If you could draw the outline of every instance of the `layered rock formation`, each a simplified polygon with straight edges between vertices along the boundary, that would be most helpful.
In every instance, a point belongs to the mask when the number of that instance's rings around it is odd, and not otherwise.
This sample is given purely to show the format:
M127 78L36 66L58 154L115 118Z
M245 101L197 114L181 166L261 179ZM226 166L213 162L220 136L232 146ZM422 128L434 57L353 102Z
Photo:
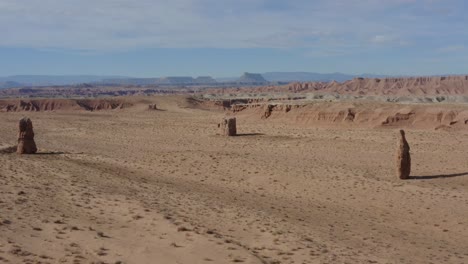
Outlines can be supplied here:
M90 111L109 110L126 108L133 105L123 100L107 99L33 99L30 100L26 99L24 100L0 100L0 112L10 112L33 111L35 112L40 111L52 111L83 110Z
M352 80L341 83L335 82L325 83L321 82L303 83L294 83L287 86L287 90L295 92L308 92L319 91L329 93L361 95L388 95L409 96L444 95L468 95L468 76L450 76L448 77L422 77L400 78L388 78L380 79L356 78Z
M442 96L442 101L444 96L468 96L468 76L447 76L445 77L418 77L396 78L358 78L340 83L335 81L329 82L296 82L285 85L276 86L272 85L267 85L255 87L244 87L230 90L230 93L244 94L247 93L303 93L332 94L362 96L386 96L390 97L413 96L418 96L422 97L429 96ZM211 89L208 93L224 93L225 91L221 89Z
M397 176L401 179L408 179L410 175L411 169L411 165L410 148L408 143L406 139L404 130L400 130L399 132L400 132L397 151L396 156L396 168Z
M19 122L19 129L18 140L17 153L20 154L33 154L37 152L37 148L34 139L34 134L32 122L30 119L25 117L26 118L22 118Z
M462 105L443 105L439 106L427 105L406 105L382 103L331 103L327 102L313 103L292 103L270 102L254 102L250 104L236 104L229 107L232 112L250 119L265 119L285 123L289 123L309 125L323 125L369 127L387 127L391 128L400 127L427 129L435 129L443 125L445 127L449 129L459 129L468 130L468 106Z
M65 98L63 97L70 98L78 97L85 98L93 98L115 96L143 96L157 94L167 94L194 93L190 88L174 87L168 87L164 88L156 84L140 86L126 85L127 84L114 85L110 85L86 87L86 85L41 87L26 87L20 88L0 89L0 98Z

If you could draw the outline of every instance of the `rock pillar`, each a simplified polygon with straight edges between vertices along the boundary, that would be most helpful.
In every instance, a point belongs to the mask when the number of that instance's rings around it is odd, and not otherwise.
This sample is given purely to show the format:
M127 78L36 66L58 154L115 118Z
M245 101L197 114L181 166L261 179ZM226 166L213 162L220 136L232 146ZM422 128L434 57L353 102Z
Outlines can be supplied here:
M24 117L26 118L22 118L19 122L19 129L18 140L17 153L20 154L33 154L37 152L37 148L35 143L34 140L34 135L32 121L28 118Z
M223 118L222 122L217 126L221 128L220 129L221 135L228 136L236 136L237 134L236 122L236 118Z
M396 154L397 162L397 174L400 179L408 179L410 175L411 167L410 147L406 139L404 130L400 130L400 134L398 143L397 156Z

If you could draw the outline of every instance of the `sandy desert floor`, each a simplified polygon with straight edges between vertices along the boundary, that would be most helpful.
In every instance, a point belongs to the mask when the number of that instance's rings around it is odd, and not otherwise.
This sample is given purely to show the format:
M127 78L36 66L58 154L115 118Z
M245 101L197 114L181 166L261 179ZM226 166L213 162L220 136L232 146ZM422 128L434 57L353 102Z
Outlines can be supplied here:
M266 121L256 121L238 118L238 137L227 138L217 135L217 125L224 113L178 107L183 99L175 97L154 97L162 111L146 111L146 105L123 110L94 112L57 112L27 113L34 123L39 155L0 154L0 263L285 263L468 263L468 132L455 132L412 130L407 131L413 161L412 180L403 181L396 178L394 158L398 132L393 129L353 129L301 127ZM0 113L0 147L12 146L16 142L17 122L25 113Z

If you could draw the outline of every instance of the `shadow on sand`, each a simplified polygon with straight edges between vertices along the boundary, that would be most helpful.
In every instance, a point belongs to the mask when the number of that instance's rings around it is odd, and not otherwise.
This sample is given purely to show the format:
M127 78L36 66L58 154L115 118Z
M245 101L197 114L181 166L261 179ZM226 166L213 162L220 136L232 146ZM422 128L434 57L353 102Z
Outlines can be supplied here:
M77 155L84 154L84 152L78 152L74 153L70 152L52 151L46 151L42 152L38 152L33 155L62 155L66 154Z
M468 172L464 172L466 173L448 174L444 175L440 175L422 176L410 176L409 180L423 180L434 179L449 178L465 176L468 176Z
M262 136L266 134L260 133L241 133L236 135L238 137L256 136Z
M38 152L33 155L59 155L66 154L70 154L72 153L63 152L59 152L50 151L46 152Z

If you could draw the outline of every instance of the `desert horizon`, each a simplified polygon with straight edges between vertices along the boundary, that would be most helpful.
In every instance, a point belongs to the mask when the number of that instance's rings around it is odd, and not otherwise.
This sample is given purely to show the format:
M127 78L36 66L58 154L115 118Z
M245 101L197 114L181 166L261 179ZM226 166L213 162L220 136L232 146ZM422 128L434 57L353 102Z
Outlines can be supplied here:
M66 1L0 0L0 150L0 264L238 264L463 264L468 263L468 62L467 6L461 0L352 0L215 0L92 0Z

